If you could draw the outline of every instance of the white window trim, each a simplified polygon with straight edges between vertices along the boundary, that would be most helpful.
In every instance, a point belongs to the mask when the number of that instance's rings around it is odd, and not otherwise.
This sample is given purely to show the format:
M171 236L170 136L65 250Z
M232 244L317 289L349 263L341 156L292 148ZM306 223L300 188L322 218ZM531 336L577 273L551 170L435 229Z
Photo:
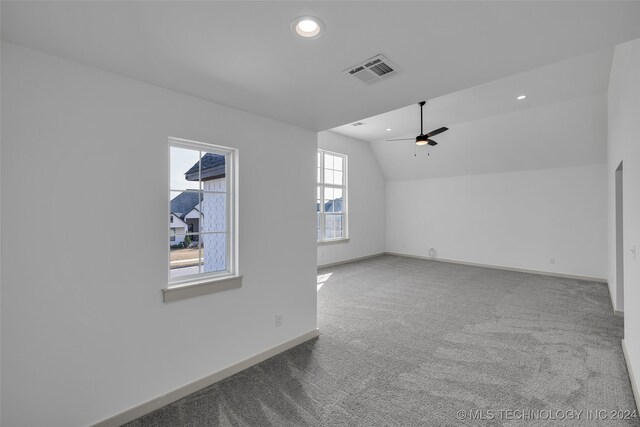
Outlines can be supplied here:
M173 285L167 288L163 289L163 302L170 302L207 294L238 288L242 287L242 276L238 275L231 276L227 276L214 279L209 279L198 281L191 281L187 283L179 285Z
M350 241L351 240L347 237L343 238L339 238L326 240L316 241L319 246L336 244L341 243L346 243Z
M316 182L316 188L320 187L322 190L320 196L321 214L320 219L321 223L320 227L321 231L321 239L316 241L318 245L322 245L340 243L345 243L349 242L348 197L349 199L348 182L348 155L341 153L334 152L322 149L318 149L317 152L323 154L319 157L321 158L320 169L320 182ZM326 230L324 206L324 187L339 188L343 189L343 210L342 214L344 215L343 228L343 236L339 238L326 239ZM343 157L343 185L329 184L324 184L324 153L332 155Z
M168 302L224 290L241 287L242 277L239 272L238 241L239 237L238 226L238 206L239 202L238 175L239 151L234 148L173 137L169 137L168 152L173 147L205 151L209 153L224 154L225 158L226 191L229 202L226 206L226 224L228 236L228 242L226 249L227 270L220 272L202 273L171 279L170 274L170 248L167 244L167 270L168 286L163 289L163 301ZM171 188L171 175L169 171L167 187L169 191L181 191ZM167 211L170 212L170 197L168 197L167 206ZM168 226L167 234L171 237L171 230Z

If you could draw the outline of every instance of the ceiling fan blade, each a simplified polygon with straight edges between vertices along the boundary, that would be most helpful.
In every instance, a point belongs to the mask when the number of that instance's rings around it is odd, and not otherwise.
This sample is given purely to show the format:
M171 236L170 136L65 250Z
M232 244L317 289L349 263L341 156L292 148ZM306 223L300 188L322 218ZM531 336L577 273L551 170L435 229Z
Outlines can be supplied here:
M435 136L448 130L448 128L446 127L441 127L441 128L434 130L426 134L429 137Z
M415 138L406 138L402 139L389 139L385 141L405 141L410 140L415 141Z
M429 139L427 140L428 145L433 146L438 145L438 143L433 140Z

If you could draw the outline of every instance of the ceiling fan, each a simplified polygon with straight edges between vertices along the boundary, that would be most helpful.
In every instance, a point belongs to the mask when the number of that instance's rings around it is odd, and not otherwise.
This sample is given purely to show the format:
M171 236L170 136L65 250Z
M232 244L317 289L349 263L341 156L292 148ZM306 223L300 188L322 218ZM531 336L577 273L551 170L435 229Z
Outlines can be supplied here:
M415 137L415 144L418 145L427 145L434 146L438 143L429 138L444 132L449 129L446 127L442 127L432 131L425 134L423 132L423 107L426 103L426 101L422 101L418 104L420 107L421 131L420 135ZM414 138L405 138L403 139L390 139L386 141L398 141L413 140Z

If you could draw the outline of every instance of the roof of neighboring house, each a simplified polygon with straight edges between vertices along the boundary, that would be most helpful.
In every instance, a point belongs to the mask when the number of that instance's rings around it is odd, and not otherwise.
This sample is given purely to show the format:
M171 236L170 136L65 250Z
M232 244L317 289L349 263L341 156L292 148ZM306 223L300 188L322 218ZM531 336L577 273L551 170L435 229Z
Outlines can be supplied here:
M170 211L181 219L193 209L198 205L202 198L201 193L194 192L188 191L184 191L170 201Z
M331 212L335 212L339 213L344 211L344 207L343 198L341 197L336 199L335 199L325 202L325 207L324 211L329 213ZM317 211L319 211L319 206L317 203Z
M201 176L201 180L204 181L225 177L225 156L217 154L207 153L201 158L201 160L192 166L185 174L186 179L190 181L198 181L198 171L200 163L202 163Z

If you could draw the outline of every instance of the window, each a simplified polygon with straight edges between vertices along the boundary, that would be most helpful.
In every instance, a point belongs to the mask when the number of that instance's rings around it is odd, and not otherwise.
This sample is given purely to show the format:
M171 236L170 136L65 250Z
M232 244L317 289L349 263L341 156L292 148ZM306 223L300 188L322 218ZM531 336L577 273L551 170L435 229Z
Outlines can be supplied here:
M235 150L223 147L170 138L169 228L169 263L168 267L169 287L187 285L193 282L200 285L208 280L213 281L237 274L236 253L236 199L234 165L236 154Z
M318 149L317 158L317 198L316 202L317 212L317 242L347 240L347 156Z

